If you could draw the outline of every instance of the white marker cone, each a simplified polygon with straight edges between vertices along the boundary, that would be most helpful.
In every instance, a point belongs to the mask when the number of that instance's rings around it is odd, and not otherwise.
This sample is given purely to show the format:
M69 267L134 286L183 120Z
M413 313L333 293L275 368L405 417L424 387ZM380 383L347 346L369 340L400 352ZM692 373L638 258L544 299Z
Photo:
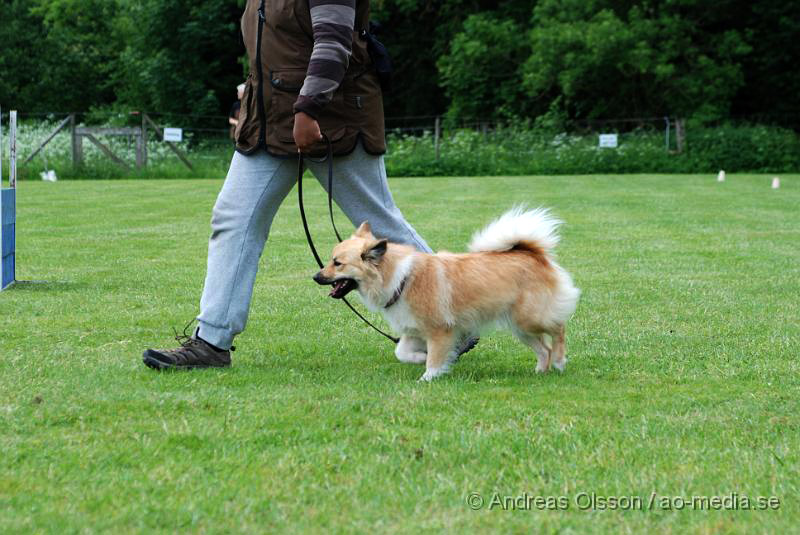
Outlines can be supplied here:
M779 177L773 177L772 182L772 186L771 184L772 189L779 189L780 185L780 181Z
M724 182L726 178L726 174L724 170L720 170L717 177L717 181L720 182Z

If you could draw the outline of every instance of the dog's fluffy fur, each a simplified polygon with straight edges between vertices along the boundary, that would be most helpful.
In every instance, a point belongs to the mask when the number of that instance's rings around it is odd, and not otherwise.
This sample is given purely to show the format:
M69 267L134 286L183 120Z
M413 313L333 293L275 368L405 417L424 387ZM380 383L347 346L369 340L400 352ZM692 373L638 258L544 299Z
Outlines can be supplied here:
M527 210L515 207L473 236L467 254L444 253L426 254L406 245L389 243L374 236L368 223L364 222L352 236L335 247L332 260L314 278L320 284L333 284L330 296L340 299L356 288L363 301L371 310L382 313L394 330L402 335L394 353L401 362L426 363L426 371L420 380L431 380L449 371L456 357L454 346L458 341L494 324L506 325L520 341L532 348L538 358L536 372L547 372L552 366L563 372L566 363L565 346L565 324L576 308L580 292L574 285L569 274L556 263L552 253L559 240L557 229L561 223L545 209Z

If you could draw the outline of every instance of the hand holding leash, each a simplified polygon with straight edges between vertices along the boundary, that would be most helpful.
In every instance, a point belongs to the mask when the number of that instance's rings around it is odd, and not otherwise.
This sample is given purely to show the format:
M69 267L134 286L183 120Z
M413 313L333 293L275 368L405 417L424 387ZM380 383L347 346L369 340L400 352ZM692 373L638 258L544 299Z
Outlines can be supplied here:
M293 137L298 148L298 152L302 153L310 151L314 144L323 139L318 122L314 118L303 112L296 112L295 117L293 131Z

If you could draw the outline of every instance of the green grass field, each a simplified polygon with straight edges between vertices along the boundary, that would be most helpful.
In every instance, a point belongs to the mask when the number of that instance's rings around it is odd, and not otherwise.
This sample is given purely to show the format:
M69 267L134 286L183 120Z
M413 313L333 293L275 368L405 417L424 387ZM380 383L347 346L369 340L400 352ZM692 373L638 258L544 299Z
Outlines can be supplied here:
M798 415L800 330L800 176L784 176L781 190L770 190L770 176L735 175L718 184L713 176L661 175L422 179L393 179L397 203L434 248L461 251L472 232L516 202L550 206L566 223L558 256L584 294L567 332L569 363L564 374L535 375L535 356L505 332L490 333L445 378L429 385L416 382L423 368L396 362L391 344L370 331L309 279L316 267L304 241L294 193L278 212L262 263L247 331L238 340L232 369L159 374L143 367L140 355L147 346L172 346L171 327L180 328L196 314L204 275L210 211L221 181L99 181L19 184L18 278L45 282L18 285L0 295L0 533L183 533L791 533L800 525L800 419ZM307 205L320 248L326 255L333 242L321 189L310 184ZM710 510L692 496L775 498L766 510ZM549 497L560 510L538 509L537 496ZM600 508L619 496L621 509ZM522 502L496 505L506 497Z

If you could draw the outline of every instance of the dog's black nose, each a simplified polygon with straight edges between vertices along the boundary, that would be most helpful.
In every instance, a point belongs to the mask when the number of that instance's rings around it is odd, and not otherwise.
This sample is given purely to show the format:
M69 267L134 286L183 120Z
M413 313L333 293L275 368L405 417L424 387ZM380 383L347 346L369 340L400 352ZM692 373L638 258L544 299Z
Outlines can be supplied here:
M324 285L328 283L327 279L322 275L321 271L313 275L313 279L317 284Z

